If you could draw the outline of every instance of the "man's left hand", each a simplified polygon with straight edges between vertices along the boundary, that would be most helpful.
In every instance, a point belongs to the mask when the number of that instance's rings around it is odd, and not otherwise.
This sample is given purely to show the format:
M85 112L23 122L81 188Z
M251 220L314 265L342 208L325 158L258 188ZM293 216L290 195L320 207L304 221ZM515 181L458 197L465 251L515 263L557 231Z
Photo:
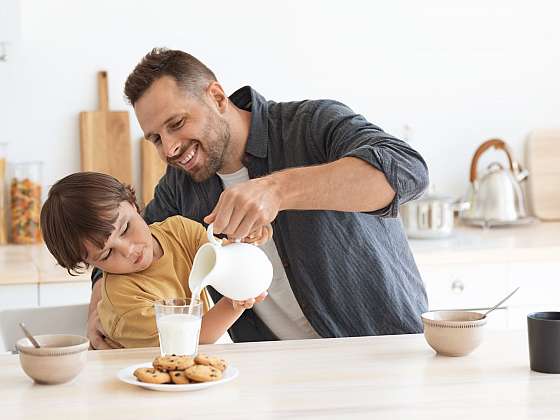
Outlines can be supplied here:
M251 233L255 232L274 221L280 209L279 187L273 182L269 176L250 180L233 186L223 191L215 208L204 220L207 223L214 223L214 233L225 233L229 239L243 239L249 237Z

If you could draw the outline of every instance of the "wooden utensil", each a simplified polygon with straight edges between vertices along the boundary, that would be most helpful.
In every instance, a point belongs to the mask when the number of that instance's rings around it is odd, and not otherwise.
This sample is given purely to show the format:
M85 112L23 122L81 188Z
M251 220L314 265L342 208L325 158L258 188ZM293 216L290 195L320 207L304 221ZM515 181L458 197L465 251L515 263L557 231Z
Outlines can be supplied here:
M530 175L528 180L529 184L528 192L533 212L537 217L543 220L560 220L560 128L558 129L540 129L532 131L528 138L526 146L527 165Z
M140 143L141 145L141 157L142 163L141 167L142 187L142 197L143 205L146 205L153 197L155 187L161 178L165 173L167 165L161 160L155 147L151 142L143 138Z
M132 184L132 174L129 113L125 111L109 111L107 71L99 71L98 76L99 107L97 111L80 112L81 171L91 171L102 172L114 176L122 182L128 184Z

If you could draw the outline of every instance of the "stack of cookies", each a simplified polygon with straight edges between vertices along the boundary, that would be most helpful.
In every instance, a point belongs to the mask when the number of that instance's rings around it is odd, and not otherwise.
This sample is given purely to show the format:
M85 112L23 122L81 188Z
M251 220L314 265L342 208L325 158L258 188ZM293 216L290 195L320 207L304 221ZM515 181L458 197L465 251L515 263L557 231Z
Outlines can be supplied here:
M195 357L170 355L172 356L159 356L154 359L153 364L153 368L139 368L134 371L134 376L141 382L156 384L182 384L206 382L220 380L224 371L227 366L226 362L222 359L215 357L200 354Z

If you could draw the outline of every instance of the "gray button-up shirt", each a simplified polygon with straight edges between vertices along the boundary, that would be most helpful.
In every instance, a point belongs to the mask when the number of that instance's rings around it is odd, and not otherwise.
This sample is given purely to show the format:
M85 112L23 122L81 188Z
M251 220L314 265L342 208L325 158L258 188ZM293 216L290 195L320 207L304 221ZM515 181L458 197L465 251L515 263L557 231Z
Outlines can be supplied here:
M421 156L406 143L389 135L341 103L330 100L312 100L284 103L268 101L250 87L242 87L229 98L237 106L251 112L251 124L244 162L251 178L260 177L282 169L327 163L348 156L360 158L384 173L396 195L392 203L385 208L370 213L329 211L281 211L273 222L274 240L294 294L304 314L315 330L323 337L331 337L417 333L422 331L420 314L428 309L426 294L398 215L399 205L419 196L428 184L427 166ZM223 189L217 175L201 183L194 183L185 171L170 167L155 189L155 197L145 209L145 220L150 223L178 214L203 223L202 219L212 211ZM229 331L235 341L271 340L276 339L252 310L247 310Z

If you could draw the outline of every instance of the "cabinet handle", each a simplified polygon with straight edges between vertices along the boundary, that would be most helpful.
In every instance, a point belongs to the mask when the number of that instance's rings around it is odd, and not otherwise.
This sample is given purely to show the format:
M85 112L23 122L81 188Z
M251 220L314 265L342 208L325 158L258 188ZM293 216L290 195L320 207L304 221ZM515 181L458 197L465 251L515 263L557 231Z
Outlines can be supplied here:
M462 293L464 290L464 284L461 280L457 279L458 280L454 280L451 285L451 289L453 293L458 294Z

